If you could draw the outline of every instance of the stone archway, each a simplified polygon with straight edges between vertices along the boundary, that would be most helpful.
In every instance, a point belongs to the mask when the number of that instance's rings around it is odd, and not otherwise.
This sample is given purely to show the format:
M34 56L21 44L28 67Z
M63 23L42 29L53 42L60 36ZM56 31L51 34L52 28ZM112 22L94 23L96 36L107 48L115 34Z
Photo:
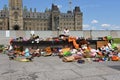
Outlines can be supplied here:
M13 30L19 30L20 29L19 25L14 25Z

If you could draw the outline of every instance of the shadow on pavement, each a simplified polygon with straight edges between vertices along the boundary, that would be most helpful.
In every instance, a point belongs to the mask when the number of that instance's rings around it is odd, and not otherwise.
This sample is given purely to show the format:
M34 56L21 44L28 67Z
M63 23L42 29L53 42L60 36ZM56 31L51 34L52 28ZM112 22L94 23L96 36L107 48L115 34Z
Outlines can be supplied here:
M113 66L109 66L110 68L115 69L120 71L120 66L119 65L115 65Z

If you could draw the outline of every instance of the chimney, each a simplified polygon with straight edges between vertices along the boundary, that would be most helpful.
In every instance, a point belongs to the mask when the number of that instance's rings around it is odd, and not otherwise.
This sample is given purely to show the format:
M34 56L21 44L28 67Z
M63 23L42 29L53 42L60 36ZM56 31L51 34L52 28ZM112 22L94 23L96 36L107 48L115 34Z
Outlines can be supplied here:
M34 8L34 12L36 12L36 8Z
M80 9L80 7L76 6L73 12L81 12Z
M30 8L30 12L32 12L32 8Z

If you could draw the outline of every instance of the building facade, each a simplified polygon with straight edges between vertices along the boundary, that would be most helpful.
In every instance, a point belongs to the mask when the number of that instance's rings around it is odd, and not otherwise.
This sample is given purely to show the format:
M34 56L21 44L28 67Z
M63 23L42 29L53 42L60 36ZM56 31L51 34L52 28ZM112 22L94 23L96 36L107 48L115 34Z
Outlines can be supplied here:
M50 30L63 30L64 28L68 28L70 30L82 30L82 23L83 19L82 18L83 14L80 9L80 7L76 6L73 11L68 11L65 13L60 12L60 11L57 5L52 4L51 9L45 9L45 12L37 12L35 8L33 11L31 7L29 11L25 5L23 8L23 4L22 0L9 0L9 7L5 6L4 6L2 10L0 10L0 30L39 30L43 31Z

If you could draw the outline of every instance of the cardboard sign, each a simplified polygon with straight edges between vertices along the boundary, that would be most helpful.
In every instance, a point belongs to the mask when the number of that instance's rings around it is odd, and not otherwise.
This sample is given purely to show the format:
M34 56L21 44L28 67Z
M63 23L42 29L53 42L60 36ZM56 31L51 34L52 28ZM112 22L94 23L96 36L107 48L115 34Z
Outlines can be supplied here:
M32 36L35 32L33 31L31 31Z
M6 37L10 37L10 31L6 31Z

